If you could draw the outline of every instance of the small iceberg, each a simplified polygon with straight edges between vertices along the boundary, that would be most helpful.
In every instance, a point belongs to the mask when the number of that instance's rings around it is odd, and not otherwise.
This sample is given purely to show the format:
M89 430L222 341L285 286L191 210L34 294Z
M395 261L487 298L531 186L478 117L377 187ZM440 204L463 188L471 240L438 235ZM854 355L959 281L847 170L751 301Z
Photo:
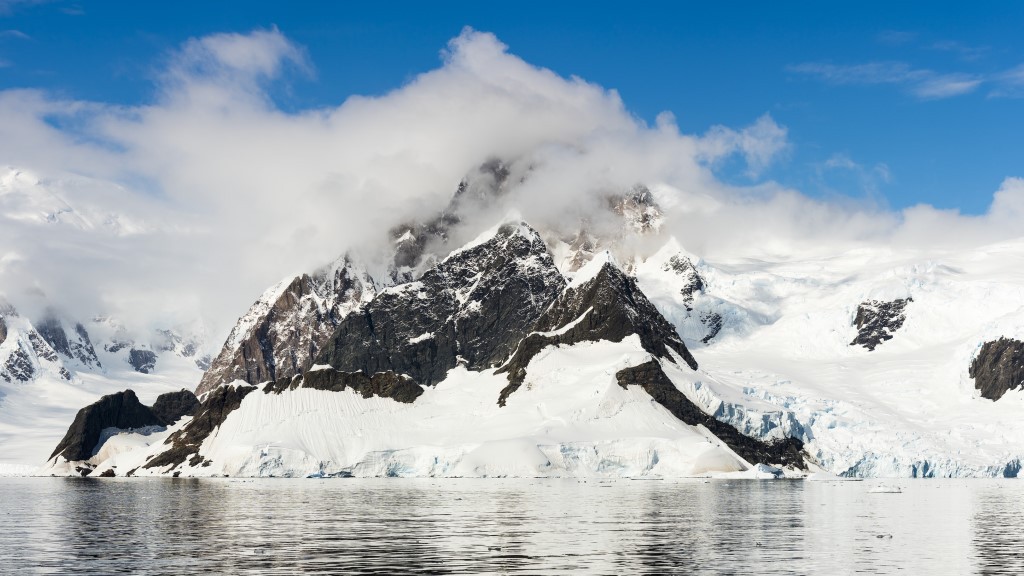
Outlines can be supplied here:
M872 487L868 492L871 493L896 493L894 494L902 493L901 487L890 485L883 485L885 484Z

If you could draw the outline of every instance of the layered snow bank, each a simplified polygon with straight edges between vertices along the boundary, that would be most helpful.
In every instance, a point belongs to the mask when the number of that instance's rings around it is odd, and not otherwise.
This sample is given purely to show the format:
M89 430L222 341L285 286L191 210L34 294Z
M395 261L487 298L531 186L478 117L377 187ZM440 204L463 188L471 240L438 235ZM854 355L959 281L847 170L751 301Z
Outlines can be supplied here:
M332 392L301 388L276 394L258 390L246 395L239 406L203 444L198 454L211 465L180 466L181 475L281 476L340 475L370 476L677 477L748 471L749 466L705 431L683 424L638 387L622 388L616 383L615 372L650 360L636 335L617 343L593 342L545 349L530 362L526 383L500 408L496 400L508 380L492 371L472 372L458 366L441 383L426 390L412 405L377 397L364 398L351 390ZM140 467L162 446L155 444L118 456L118 471L133 469L136 476L161 473Z

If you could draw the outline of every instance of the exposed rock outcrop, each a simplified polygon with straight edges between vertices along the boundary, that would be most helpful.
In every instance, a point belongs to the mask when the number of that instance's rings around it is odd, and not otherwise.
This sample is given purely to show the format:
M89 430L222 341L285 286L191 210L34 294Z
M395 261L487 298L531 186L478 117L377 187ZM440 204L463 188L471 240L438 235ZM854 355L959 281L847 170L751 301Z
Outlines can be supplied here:
M287 380L279 380L268 384L263 388L264 393L280 394L285 391L300 388L339 392L350 388L366 399L374 396L391 399L404 403L412 403L423 393L423 389L407 376L395 374L394 372L380 372L370 375L359 372L343 372L328 368L324 368L310 371Z
M661 225L663 218L662 212L649 188L639 183L626 193L618 196L609 197L609 208L624 219L628 229L641 234L657 230Z
M108 428L129 429L166 424L152 410L141 403L131 389L105 396L96 402L79 410L67 433L50 456L50 461L60 456L69 461L79 461L88 460L93 454L103 430Z
M854 324L858 330L857 336L849 345L861 345L872 351L883 342L892 339L895 331L901 328L906 318L905 311L907 304L914 299L908 298L889 301L870 300L859 304Z
M132 348L129 353L128 360L135 371L145 374L149 374L155 369L157 358L156 353L150 350Z
M200 404L196 396L189 390L183 389L177 392L170 392L162 394L156 400L151 409L156 416L164 423L168 425L174 424L184 416L193 416L199 408Z
M28 319L20 316L11 304L0 301L0 321L3 325L3 338L0 342L3 346L3 357L0 357L0 378L6 382L26 383L44 374L48 374L67 380L72 380L72 373L64 366L64 359L68 358L59 354L38 331Z
M704 308L695 311L696 300L705 294L706 282L691 259L683 254L677 254L670 257L663 267L664 271L672 273L679 277L680 287L679 291L683 298L683 303L690 318L699 321L703 336L698 336L701 342L707 344L718 335L724 325L724 319L718 312Z
M201 395L220 385L239 380L254 384L291 377L311 367L315 357L333 333L338 323L353 310L371 299L377 293L374 281L348 257L344 257L311 275L304 274L268 290L237 323L224 346L200 381L196 393Z
M40 335L50 346L55 352L70 360L75 361L85 367L101 367L101 365L87 331L82 324L76 323L73 333L66 332L62 321L52 313L45 316L43 320L35 324L36 329Z
M564 286L564 280L554 265L544 243L533 229L524 224L505 224L489 238L455 252L416 281L390 288L380 293L371 303L343 320L316 363L329 365L340 371L370 374L389 371L409 376L418 384L431 386L443 379L449 370L462 362L473 370L494 367L503 362Z
M175 467L189 459L191 465L199 465L203 460L198 454L199 449L205 439L224 422L229 414L238 408L246 395L257 389L253 385L228 385L216 388L207 394L190 422L181 429L170 435L165 441L168 448L148 461L143 467L148 468Z
M615 374L620 387L626 388L631 385L641 386L657 403L662 405L683 422L692 426L702 425L740 456L752 464L763 463L776 464L805 470L803 443L799 438L789 438L773 443L768 443L745 436L729 424L721 422L704 412L677 389L668 377L657 360L652 360L643 364L622 370Z
M979 391L982 397L992 400L999 400L1007 391L1019 389L1024 386L1024 342L1015 339L1002 338L998 340L985 342L972 362L969 369L969 376L975 380L975 386Z
M497 373L506 373L510 383L501 393L498 404L504 405L506 400L524 382L527 367L534 356L547 346L602 340L617 342L630 335L637 334L644 349L656 357L675 362L671 350L693 369L697 369L697 363L672 326L658 311L637 286L635 281L609 262L605 262L593 277L579 285L567 287L537 321L527 337L521 341L510 359Z

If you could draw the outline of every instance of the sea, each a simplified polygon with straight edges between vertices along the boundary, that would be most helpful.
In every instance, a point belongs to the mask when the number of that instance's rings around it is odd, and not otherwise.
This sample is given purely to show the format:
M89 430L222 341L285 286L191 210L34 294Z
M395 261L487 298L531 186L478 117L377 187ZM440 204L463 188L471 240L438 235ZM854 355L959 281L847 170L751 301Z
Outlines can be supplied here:
M569 574L1024 574L1024 481L1000 480L807 481L803 480L455 479L266 479L0 478L0 574Z

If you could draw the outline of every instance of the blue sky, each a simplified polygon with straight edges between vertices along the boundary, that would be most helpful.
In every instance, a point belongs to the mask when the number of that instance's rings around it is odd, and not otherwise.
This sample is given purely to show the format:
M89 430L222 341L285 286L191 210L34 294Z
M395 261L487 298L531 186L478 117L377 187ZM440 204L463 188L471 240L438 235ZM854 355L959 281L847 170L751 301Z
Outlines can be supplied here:
M683 132L703 133L713 125L747 126L766 113L788 130L789 151L762 175L815 197L844 197L897 209L920 203L982 214L1007 176L1024 176L1024 156L1020 142L1024 123L1024 4L1007 2L960 5L932 3L792 3L774 7L751 3L640 3L629 10L595 9L592 3L416 3L122 2L0 1L0 89L40 88L69 99L135 105L155 98L157 72L183 40L219 32L241 32L274 27L307 51L312 73L294 72L273 90L278 106L289 111L338 105L351 94L382 94L439 65L439 51L466 26L493 33L524 61L617 90L630 111L651 124L660 111L672 111ZM726 164L718 170L723 179L743 184L749 179L742 167Z

